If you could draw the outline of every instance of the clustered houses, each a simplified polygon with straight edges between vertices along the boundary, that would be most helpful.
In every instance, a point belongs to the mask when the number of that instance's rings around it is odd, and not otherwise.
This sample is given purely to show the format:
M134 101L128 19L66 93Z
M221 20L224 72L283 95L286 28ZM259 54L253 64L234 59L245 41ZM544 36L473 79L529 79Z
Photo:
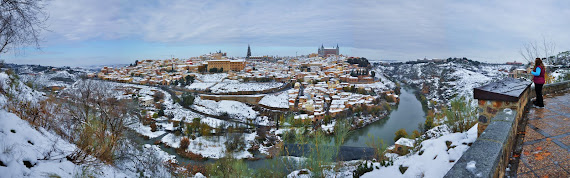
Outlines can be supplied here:
M326 58L321 57L276 59L272 61L241 59L243 60L231 60L225 57L225 53L219 52L185 60L178 59L158 60L146 60L140 61L135 65L119 68L104 67L97 76L101 79L140 84L157 84L168 85L172 82L200 72L208 72L213 68L217 68L219 72L227 72L227 79L243 82L260 82L277 81L293 84L295 90L289 90L289 108L302 110L308 113L306 118L319 119L328 114L333 116L349 108L366 104L370 104L379 96L372 96L365 93L374 93L386 92L386 95L392 97L393 101L397 101L397 95L393 95L393 91L379 91L373 86L376 82L368 68L348 63L346 57L338 55ZM344 90L348 88L353 90L349 92ZM355 90L364 91L356 93Z
M377 96L368 95L346 92L341 89L350 85L347 83L341 83L337 80L333 80L326 82L318 82L315 84L309 84L305 82L295 84L295 90L289 90L289 103L290 109L294 109L296 107L307 112L308 113L306 118L316 120L322 119L327 113L326 107L328 107L328 114L333 117L346 109L357 106L360 106L364 104L370 105ZM295 101L298 96L298 105L295 106ZM304 117L300 117L298 118L305 119Z
M185 60L175 59L170 59L166 60L145 60L139 61L134 65L119 68L103 67L96 77L105 80L109 80L128 83L143 84L149 84L153 85L158 84L167 85L174 81L187 76L192 72L198 72L205 64L202 60L194 59Z
M177 59L177 58L165 60L145 60L139 61L134 65L119 68L107 67L103 67L97 75L98 78L105 80L109 80L127 83L144 84L157 85L155 84L169 85L173 82L190 75L194 75L198 72L217 67L224 68L226 72L233 71L240 71L245 68L246 62L243 60L219 59L215 60L203 60L203 55L199 58L193 58L185 60ZM206 58L207 59L215 58L211 56Z

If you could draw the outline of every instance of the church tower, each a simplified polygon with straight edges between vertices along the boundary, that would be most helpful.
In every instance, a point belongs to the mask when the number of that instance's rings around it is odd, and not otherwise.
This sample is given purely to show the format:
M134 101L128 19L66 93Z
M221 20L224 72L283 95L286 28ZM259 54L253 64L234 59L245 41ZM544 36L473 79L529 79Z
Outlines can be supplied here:
M336 55L339 55L339 47L337 42L336 51Z
M251 55L251 51L249 43L248 46L246 58L249 58Z

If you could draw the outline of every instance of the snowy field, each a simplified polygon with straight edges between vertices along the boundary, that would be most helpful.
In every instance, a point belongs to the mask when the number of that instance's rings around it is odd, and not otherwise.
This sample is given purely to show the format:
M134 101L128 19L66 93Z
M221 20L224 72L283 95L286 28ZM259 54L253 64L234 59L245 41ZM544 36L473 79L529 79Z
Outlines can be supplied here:
M166 133L165 131L158 131L152 132L150 126L146 126L139 122L137 122L126 126L132 129L136 132L140 134L149 138L155 138Z
M211 87L210 88L213 93L226 93L230 92L247 91L259 91L276 88L283 86L284 84L279 82L275 82L259 83L255 82L247 83L230 83L222 82L224 83L219 83Z
M195 79L202 82L207 83L211 83L220 82L228 76L228 74L226 73L208 74L201 74L195 73L196 77Z
M212 158L218 159L226 156L226 148L225 144L228 138L225 136L202 136L197 138L193 140L190 138L190 143L186 151L190 151L197 154L201 154L203 157ZM250 148L255 138L256 134L255 132L250 134L243 134L246 145L244 149L238 152L231 153L233 157L239 159L250 158L254 156L246 150ZM180 148L180 140L183 138L180 136L176 136L173 134L168 134L162 138L161 142L162 142L171 147L176 148Z
M209 83L197 82L195 82L185 87L188 89L195 90L205 90L210 87L216 84L216 83L213 82Z
M234 118L244 121L248 119L255 119L258 113L249 106L243 103L236 101L226 100L222 100L218 102L211 100L203 100L199 98L201 97L196 97L194 103L193 108L201 112L213 115L221 115L224 113L226 113Z
M279 93L273 94L269 94L262 98L259 102L259 104L271 107L278 108L289 108L289 104L288 102L289 96L287 91L284 91Z

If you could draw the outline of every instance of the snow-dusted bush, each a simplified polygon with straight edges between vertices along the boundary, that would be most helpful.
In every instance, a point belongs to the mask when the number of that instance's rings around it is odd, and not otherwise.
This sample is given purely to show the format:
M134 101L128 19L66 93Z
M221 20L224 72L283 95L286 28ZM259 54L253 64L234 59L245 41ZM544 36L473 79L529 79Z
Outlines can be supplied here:
M185 150L187 149L190 143L189 138L185 137L181 139L180 144L180 149Z

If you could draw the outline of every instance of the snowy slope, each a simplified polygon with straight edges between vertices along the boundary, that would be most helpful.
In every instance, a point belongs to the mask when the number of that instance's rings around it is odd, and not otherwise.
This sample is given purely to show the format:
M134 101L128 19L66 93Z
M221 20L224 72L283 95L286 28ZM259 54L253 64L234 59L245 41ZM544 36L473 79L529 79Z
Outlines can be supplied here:
M366 173L361 177L388 177L392 178L401 177L443 177L468 148L469 148L468 143L473 143L477 137L477 124L465 133L456 133L444 134L443 136L423 141L421 151L411 155L395 157L393 166L383 167L378 164L380 163L374 163L375 168L377 166L381 169L375 169L371 172ZM408 168L404 174L401 173L399 169L400 165ZM451 147L455 146L456 147L448 149L445 141L452 141Z
M73 164L64 157L69 154L75 149L75 145L63 140L60 137L48 132L42 128L38 130L34 129L25 121L15 115L4 110L0 110L0 150L0 160L3 164L0 167L1 177L43 177L52 176L71 177L81 173L82 166ZM101 177L128 177L114 167L101 164L99 169L92 172L94 174ZM33 167L27 168L23 161L29 161Z
M287 91L285 91L275 94L269 94L262 98L259 102L259 104L271 107L280 108L289 108L289 106L288 102L289 96Z

